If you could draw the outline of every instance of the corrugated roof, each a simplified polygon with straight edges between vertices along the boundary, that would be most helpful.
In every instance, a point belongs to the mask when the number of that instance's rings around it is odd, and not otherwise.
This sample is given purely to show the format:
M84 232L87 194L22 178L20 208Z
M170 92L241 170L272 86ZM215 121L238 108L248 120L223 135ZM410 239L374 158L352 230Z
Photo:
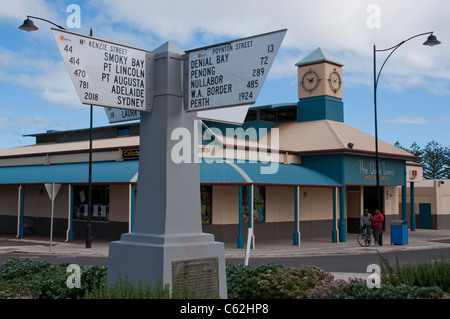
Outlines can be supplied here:
M270 163L254 162L240 163L234 161L227 163L228 162L219 163L215 162L211 163L200 163L200 181L204 184L252 184L275 185L310 186L341 187L340 183L312 169L299 165L292 164L288 165L281 163Z
M342 122L327 120L312 121L299 123L281 123L276 126L279 130L279 150L300 153L304 153L338 151L346 151L368 153L375 153L375 138L371 135ZM397 157L410 158L415 158L413 155L393 145L379 139L378 138L379 154ZM260 142L264 144L271 140L271 131ZM353 144L353 149L348 146L349 142Z
M88 163L69 163L65 164L43 165L18 166L6 167L0 167L0 184L27 184L58 183L88 183ZM111 162L94 162L92 166L92 183L124 183L135 182L135 176L138 171L138 161Z
M204 160L200 165L200 182L204 184L225 184L234 185L239 184L292 185L301 185L339 187L339 183L328 177L311 169L298 165L287 165L280 163L273 164L260 162L250 163L225 162L220 163L216 162L209 163ZM0 167L0 184L29 184L58 183L67 184L88 183L88 163L66 163L68 164L39 165L4 167ZM130 161L116 162L111 161L107 162L94 162L92 169L92 183L123 183L138 182L138 161ZM270 174L265 174L263 170L268 170Z

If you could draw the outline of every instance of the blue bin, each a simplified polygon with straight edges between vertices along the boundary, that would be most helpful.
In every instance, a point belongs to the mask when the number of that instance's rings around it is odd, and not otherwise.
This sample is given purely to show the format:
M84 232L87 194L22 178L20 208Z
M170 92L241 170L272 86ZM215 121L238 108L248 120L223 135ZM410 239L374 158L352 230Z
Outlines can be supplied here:
M407 221L403 220L392 220L391 223L391 244L398 245L407 245L408 243L408 236Z

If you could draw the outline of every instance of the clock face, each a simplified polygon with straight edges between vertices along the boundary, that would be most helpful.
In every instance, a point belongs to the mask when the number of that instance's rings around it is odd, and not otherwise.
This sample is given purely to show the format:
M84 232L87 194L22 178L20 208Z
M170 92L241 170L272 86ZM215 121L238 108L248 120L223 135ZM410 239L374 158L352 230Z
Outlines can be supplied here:
M338 72L337 72L335 68L334 71L330 73L329 79L328 80L331 88L334 92L335 93L341 88L341 84L342 84L341 78Z
M308 71L303 75L301 83L304 89L310 92L312 92L317 86L320 80L320 79L317 73L311 69Z

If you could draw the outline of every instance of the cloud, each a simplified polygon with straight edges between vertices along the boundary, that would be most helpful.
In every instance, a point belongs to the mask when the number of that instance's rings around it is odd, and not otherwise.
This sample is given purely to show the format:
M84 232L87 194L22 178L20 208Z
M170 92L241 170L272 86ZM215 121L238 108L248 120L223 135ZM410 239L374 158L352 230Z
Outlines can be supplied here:
M14 52L0 46L0 81L19 85L33 91L50 102L71 108L79 108L80 102L66 68L61 60L55 61L49 58L41 56L31 56L25 53L19 52Z
M443 115L436 118L415 117L409 116L400 116L395 118L387 119L382 120L383 123L394 124L430 124L440 122L449 122L450 120L450 115Z
M167 41L171 41L185 50L280 29L288 28L278 59L283 62L296 62L318 47L322 47L344 63L345 81L350 86L371 86L373 73L372 65L373 61L372 53L373 45L377 43L377 49L383 49L394 45L416 34L433 31L444 44L450 42L450 34L446 33L448 22L447 14L450 10L450 2L439 0L425 1L413 0L399 0L395 1L379 0L375 2L379 9L379 27L372 27L368 22L374 12L367 9L375 3L368 0L364 1L345 0L337 1L328 0L318 1L227 0L226 4L221 5L216 2L201 0L144 1L136 0L101 0L96 3L97 9L101 9L101 17L98 21L102 36L124 39L136 43L150 50ZM437 79L449 79L450 69L450 61L446 58L450 53L450 49L444 45L433 48L422 46L426 36L407 42L391 57L383 71L383 83L389 91L401 91L409 87L423 87L432 89ZM273 66L273 78L290 77L293 72L288 66L280 63ZM379 66L389 53L380 53L376 54ZM442 92L447 92L449 85L448 80ZM412 70L414 74L413 78L406 79ZM144 42L140 43L136 35L140 35ZM128 26L125 31L117 26ZM105 25L105 21L115 21ZM292 57L293 51L298 56Z
M433 122L434 121L423 117L415 117L403 116L399 116L399 117L388 119L383 120L384 123L395 124L428 124Z
M8 117L0 116L0 132L3 132L9 129L12 125L10 119L6 118Z

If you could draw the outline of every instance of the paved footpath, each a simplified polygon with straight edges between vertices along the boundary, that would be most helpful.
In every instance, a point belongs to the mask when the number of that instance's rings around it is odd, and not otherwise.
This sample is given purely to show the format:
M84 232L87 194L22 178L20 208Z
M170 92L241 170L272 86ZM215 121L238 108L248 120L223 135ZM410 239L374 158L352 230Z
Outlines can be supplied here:
M356 255L361 254L390 252L433 248L450 247L450 230L430 230L418 229L413 232L408 230L408 243L404 245L390 245L390 231L383 231L383 239L384 245L380 247L360 247L356 240L356 234L347 234L346 242L332 243L331 237L308 238L302 239L299 246L294 246L291 239L266 241L255 239L254 246L250 251L249 258L268 257L322 256L341 254L342 255ZM66 242L62 239L54 238L51 250L49 238L26 237L18 239L10 235L0 234L0 253L50 254L72 256L93 256L108 257L109 242L93 240L91 248L86 248L84 242ZM225 243L226 258L245 258L246 249L238 249L235 243ZM335 273L335 277L341 278L358 277L366 278L369 274Z

